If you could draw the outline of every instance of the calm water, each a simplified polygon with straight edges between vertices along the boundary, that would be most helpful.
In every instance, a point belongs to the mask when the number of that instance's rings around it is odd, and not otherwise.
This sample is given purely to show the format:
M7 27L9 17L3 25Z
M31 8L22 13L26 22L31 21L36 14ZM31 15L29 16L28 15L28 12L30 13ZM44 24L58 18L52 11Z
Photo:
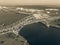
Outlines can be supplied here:
M60 45L60 29L55 27L51 27L51 25L49 28L45 25L41 23L36 23L28 25L27 25L18 33L21 35L28 41L30 45Z

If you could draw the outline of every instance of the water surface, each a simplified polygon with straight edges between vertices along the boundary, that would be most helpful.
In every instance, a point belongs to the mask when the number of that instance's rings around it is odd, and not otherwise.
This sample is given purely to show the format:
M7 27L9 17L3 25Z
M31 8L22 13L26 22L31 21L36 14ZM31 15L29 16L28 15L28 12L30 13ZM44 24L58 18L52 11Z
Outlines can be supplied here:
M33 24L27 25L23 27L19 33L19 34L25 38L28 42L30 45L60 45L60 28L58 28L50 26L49 28L45 25L41 23L35 23Z

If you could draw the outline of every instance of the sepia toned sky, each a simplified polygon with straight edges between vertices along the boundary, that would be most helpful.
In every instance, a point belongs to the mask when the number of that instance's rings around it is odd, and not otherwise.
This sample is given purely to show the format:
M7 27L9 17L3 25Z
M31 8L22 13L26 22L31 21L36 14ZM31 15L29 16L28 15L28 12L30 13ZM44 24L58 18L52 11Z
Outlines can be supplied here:
M0 5L60 5L60 0L0 0Z

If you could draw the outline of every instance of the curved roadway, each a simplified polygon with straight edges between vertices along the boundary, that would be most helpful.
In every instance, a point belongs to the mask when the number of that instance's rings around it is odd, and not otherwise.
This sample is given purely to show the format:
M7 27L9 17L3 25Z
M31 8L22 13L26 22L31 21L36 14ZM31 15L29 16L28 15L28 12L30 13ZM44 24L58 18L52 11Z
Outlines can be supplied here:
M52 24L50 24L51 21L55 20L55 19L60 19L60 16L58 16L56 17L54 16L54 17L51 17L46 14L47 15L47 17L45 17L45 14L43 13L42 14L40 13L40 16L41 16L39 19L36 19L36 17L33 16L34 14L32 14L22 19L20 21L18 21L18 24L14 25L12 27L9 27L9 28L4 28L4 29L0 30L0 35L5 34L11 32L15 33L16 35L18 35L18 33L21 30L21 28L23 28L23 26L27 25L27 24L31 24L31 23L37 23L37 22L41 22L46 24L48 26ZM26 13L27 15L28 13ZM44 15L42 16L42 15ZM13 11L14 12L14 11ZM24 13L25 13L25 12ZM37 14L38 15L38 14ZM42 18L41 18L42 17ZM53 26L54 26L54 25Z

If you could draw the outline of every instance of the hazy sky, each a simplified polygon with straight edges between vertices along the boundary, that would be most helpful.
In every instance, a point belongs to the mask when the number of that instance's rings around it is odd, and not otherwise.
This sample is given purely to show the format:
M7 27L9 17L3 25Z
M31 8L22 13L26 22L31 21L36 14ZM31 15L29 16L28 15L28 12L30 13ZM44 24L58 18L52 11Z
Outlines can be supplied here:
M47 4L52 5L60 5L60 0L0 0L0 5L49 5Z

